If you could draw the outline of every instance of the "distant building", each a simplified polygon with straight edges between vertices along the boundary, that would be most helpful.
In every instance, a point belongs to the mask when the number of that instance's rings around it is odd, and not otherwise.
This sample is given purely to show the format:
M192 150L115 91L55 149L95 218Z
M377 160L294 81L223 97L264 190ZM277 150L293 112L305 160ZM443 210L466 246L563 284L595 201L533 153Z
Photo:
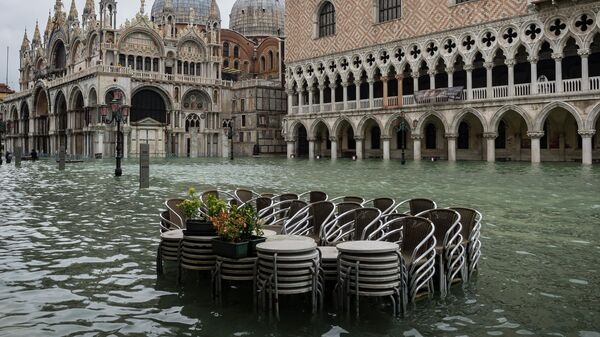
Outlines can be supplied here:
M496 0L308 0L288 2L286 10L286 76L289 110L285 127L288 155L372 158L399 158L404 144L409 158L416 160L435 158L450 160L582 161L587 164L600 157L600 137L595 136L600 126L600 5L599 1L542 0L500 1Z
M2 83L0 83L0 102L3 102L5 98L9 95L14 94L14 91L7 86L9 85Z
M117 2L113 0L99 0L99 7L91 0L87 0L81 17L73 1L68 13L64 11L62 0L56 0L53 16L49 16L43 35L37 23L31 41L25 32L20 53L20 92L8 96L2 107L10 123L6 146L10 149L20 145L27 152L34 148L44 154L55 154L63 145L69 154L85 157L114 156L117 136L115 124L108 124L101 108L110 103L116 91L123 93L125 104L131 106L131 112L123 131L125 156L138 154L140 143L149 143L152 156L228 157L229 141L222 121L232 117L233 106L230 100L239 90L267 80L272 90L283 92L281 57L284 3L278 0L262 0L260 8L245 0L238 0L231 15L239 32L221 28L220 12L216 0L156 0L147 15L144 0L136 16L117 27ZM286 110L268 110L269 120L279 120L277 125L239 131L243 136L235 134L234 140L244 139L251 130L262 153L281 150L283 143L280 121ZM273 140L279 146L261 146L258 131L274 135Z

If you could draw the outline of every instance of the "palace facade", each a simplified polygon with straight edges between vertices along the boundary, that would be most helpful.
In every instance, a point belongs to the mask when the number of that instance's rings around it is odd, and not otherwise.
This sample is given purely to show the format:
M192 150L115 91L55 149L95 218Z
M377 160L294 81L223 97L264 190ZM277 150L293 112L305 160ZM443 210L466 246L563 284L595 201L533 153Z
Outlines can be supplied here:
M436 158L449 160L578 161L588 164L600 159L600 142L595 131L600 129L600 5L599 1L541 0L308 0L288 2L286 6L286 87L289 113L283 125L288 156L380 158L399 158L404 148L408 157L416 160Z
M122 130L124 157L138 155L140 143L149 143L152 156L211 157L229 156L230 141L244 148L233 150L239 153L248 152L244 147L258 145L259 153L284 151L285 143L281 134L281 123L286 107L256 112L234 111L237 101L246 96L249 87L263 88L268 87L285 97L282 85L282 63L284 2L277 0L261 0L259 8L255 1L237 0L231 15L234 29L222 29L220 13L216 0L156 0L148 14L143 0L136 16L117 26L117 2L113 0L86 0L81 17L73 0L69 11L65 13L62 0L55 0L54 14L49 16L43 35L37 23L31 41L25 31L20 54L20 91L6 98L1 109L8 126L5 142L9 152L20 146L26 154L34 148L43 155L56 155L63 146L70 155L93 158L114 156L118 128L102 113L117 91L122 94L122 104L131 108ZM235 122L233 139L229 140L228 129L223 127L223 120L233 118ZM242 120L269 119L269 124L254 122L242 127ZM267 142L262 135L270 135ZM249 145L248 139L256 142Z

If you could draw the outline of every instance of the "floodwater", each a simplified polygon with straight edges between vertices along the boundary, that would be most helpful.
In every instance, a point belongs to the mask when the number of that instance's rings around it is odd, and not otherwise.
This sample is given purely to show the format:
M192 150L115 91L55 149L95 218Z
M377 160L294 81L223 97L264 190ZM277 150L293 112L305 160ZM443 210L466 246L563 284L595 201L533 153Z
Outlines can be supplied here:
M151 163L151 189L138 190L138 169L136 161L126 161L121 179L113 178L114 162L109 160L68 165L63 173L51 162L24 162L20 169L4 164L0 169L0 336L443 336L561 336L600 337L600 166L588 167L564 163L533 166L529 163L435 162L409 163L405 167L396 162L328 160L240 159L233 162L219 159L157 160ZM251 286L241 285L226 289L223 305L211 301L209 277L186 273L182 287L177 285L175 267L168 265L166 274L158 280L155 271L156 248L159 241L158 213L165 199L183 195L191 185L200 190L214 186L224 189L243 187L272 192L322 190L334 195L391 196L397 198L430 197L441 206L467 206L479 209L484 215L482 233L483 255L477 280L463 288L455 288L444 300L438 297L420 302L404 318L393 318L385 301L363 301L360 320L338 313L331 304L319 315L312 317L306 298L282 298L281 322L258 317L252 310Z

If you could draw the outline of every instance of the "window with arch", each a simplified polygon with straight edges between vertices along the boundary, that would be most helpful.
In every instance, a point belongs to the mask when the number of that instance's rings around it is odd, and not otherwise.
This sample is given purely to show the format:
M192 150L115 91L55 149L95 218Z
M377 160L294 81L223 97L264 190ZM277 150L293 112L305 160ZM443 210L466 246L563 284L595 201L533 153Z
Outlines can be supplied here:
M268 55L269 57L269 62L270 68L271 70L275 68L274 61L274 56L272 51L269 51Z
M393 20L397 19L401 17L401 0L378 0L378 22L384 22Z
M436 149L437 147L437 130L436 126L432 123L428 123L426 127L425 133L426 143L426 149Z
M236 46L234 46L233 53L234 58L239 58L239 48L236 44Z
M327 1L321 7L318 14L318 37L324 37L334 35L336 30L336 13L335 8L331 2Z
M464 121L460 123L459 127L457 145L458 145L458 149L469 149L469 125L465 122Z
M223 45L223 57L229 57L229 44L228 42L224 42Z

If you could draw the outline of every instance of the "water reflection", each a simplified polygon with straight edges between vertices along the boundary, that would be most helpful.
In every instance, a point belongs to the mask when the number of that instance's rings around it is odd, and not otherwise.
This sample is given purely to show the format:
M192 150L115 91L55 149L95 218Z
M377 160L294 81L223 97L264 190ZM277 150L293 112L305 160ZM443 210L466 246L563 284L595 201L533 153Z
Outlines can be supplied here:
M3 221L0 236L0 336L132 335L281 336L411 336L558 335L598 336L597 310L600 299L597 262L600 254L600 201L600 168L570 164L478 163L410 162L403 166L396 162L330 160L227 160L153 160L151 168L151 189L138 190L136 162L124 163L125 177L112 178L113 161L101 161L69 166L62 172L48 162L24 163L22 169L4 165L0 167L0 217ZM172 265L163 279L156 280L154 265L158 233L156 224L157 213L166 197L182 195L190 185L202 188L217 187L226 189L238 186L269 192L324 190L331 195L356 194L368 197L390 195L400 199L421 196L434 198L442 207L467 205L480 209L484 215L483 240L484 255L477 281L464 289L455 289L448 297L419 303L404 319L392 319L383 303L369 302L372 310L363 310L359 322L329 310L311 319L303 299L289 299L282 303L282 320L279 324L253 315L248 284L226 289L225 305L212 304L207 278L199 280L195 273L186 276L183 287L176 286L175 271Z

